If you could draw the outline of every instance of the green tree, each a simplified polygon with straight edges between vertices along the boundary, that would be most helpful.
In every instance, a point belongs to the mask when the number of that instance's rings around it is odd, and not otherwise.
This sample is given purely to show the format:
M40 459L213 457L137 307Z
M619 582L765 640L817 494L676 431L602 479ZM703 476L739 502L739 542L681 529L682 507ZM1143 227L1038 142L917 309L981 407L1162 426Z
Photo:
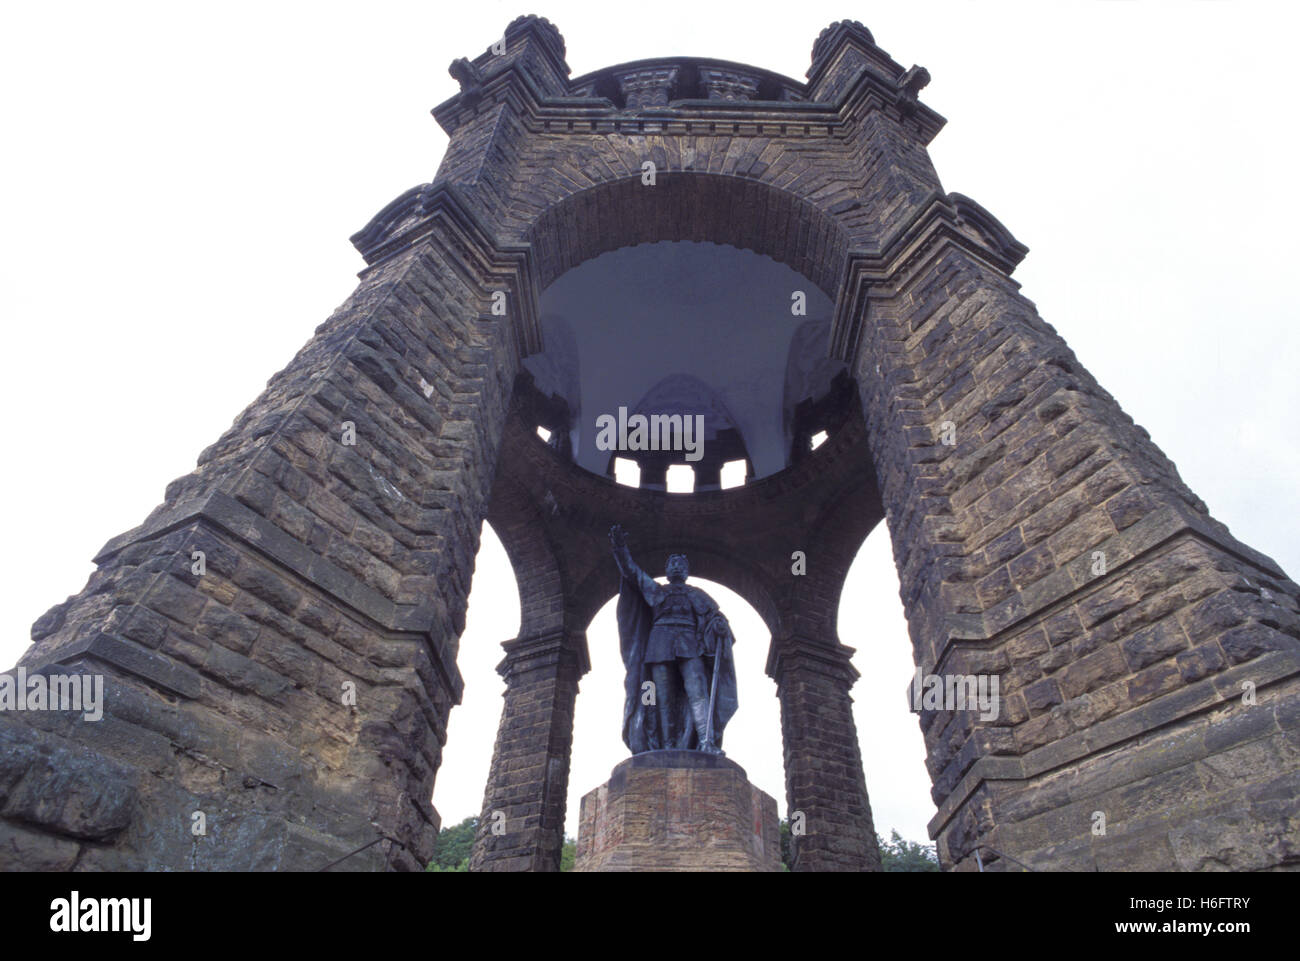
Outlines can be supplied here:
M935 850L934 845L903 840L897 831L892 829L890 841L878 837L883 870L887 872L939 872L940 868Z
M878 840L883 870L889 872L940 872L934 845L905 841L894 829L888 841L878 836ZM788 872L793 861L793 842L789 817L780 822L780 840L783 869Z
M793 855L792 838L790 826L790 817L781 820L779 827L781 858L783 871L788 872L793 861Z
M425 870L432 872L467 872L470 852L476 834L478 817L470 817L452 827L444 827L439 833L435 848L434 857Z
M458 824L441 830L436 844L434 858L425 869L429 872L468 872L469 857L477 829L478 817L469 817ZM563 844L560 868L561 872L573 871L576 852L576 839L566 837Z

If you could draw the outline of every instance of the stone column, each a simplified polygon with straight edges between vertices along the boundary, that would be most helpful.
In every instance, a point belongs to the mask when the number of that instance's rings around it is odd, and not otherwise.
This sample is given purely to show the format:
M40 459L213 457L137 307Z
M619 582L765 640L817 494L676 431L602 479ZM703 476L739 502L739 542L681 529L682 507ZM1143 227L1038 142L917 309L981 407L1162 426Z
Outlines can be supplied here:
M519 355L517 323L526 316L517 256L501 254L445 190L406 199L404 241L377 227L360 287L186 476L168 486L165 501L140 527L108 542L87 587L39 619L23 663L29 670L53 665L110 676L106 719L77 724L59 716L26 719L128 766L142 815L127 811L110 844L87 845L78 866L99 869L319 869L339 859L343 868L423 868L432 853L439 822L430 801L450 707L461 697L456 655L477 544ZM38 818L0 829L30 833L34 822L56 847L67 826ZM492 311L494 290L507 292L507 312ZM203 814L206 834L191 833L195 812Z
M504 642L507 656L497 668L508 684L479 825L470 863L471 871L559 871L562 848L573 729L573 712L580 677L590 669L585 633L560 631Z
M801 817L804 834L793 838L794 871L879 871L881 866L849 691L859 675L849 661L853 650L842 645L831 646L796 637L773 642L766 672L776 680L781 709L788 815L797 822Z

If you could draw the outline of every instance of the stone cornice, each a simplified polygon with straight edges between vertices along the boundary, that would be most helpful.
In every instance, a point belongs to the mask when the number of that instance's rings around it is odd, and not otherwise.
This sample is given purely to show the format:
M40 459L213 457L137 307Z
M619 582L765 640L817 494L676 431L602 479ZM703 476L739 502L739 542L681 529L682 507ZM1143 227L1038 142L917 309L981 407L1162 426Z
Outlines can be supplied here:
M862 325L868 316L868 300L888 298L911 277L949 246L955 246L999 273L1009 276L1028 250L983 208L961 195L944 195L936 191L916 205L913 215L876 250L851 251L847 256L832 323L831 355L851 365L855 361ZM969 231L974 232L981 240L974 239Z
M427 646L447 688L459 704L464 684L455 662L455 656L434 633L438 612L428 604L415 607L397 604L346 571L320 555L227 494L213 491L192 502L174 506L143 526L111 539L93 559L101 566L131 544L152 540L196 522L205 522L296 577L325 598L362 616L395 641L417 634Z
M507 655L496 668L497 672L509 682L511 678L539 669L558 666L566 659L572 659L576 665L578 678L590 671L589 651L585 632L575 632L560 630L537 636L515 638L501 643Z
M614 83L623 75L651 70L671 69L696 74L713 71L736 75L752 81L755 89L777 94L770 102L794 102L807 100L807 85L789 77L769 70L738 62L712 58L690 57L660 57L620 63L590 72L572 80L569 85L569 95L576 97L599 97L599 91L605 84ZM677 100L707 99L680 97Z
M1052 612L1114 582L1115 578L1137 563L1187 538L1193 538L1256 568L1271 577L1285 578L1285 574L1271 559L1241 543L1227 533L1217 530L1204 518L1187 510L1171 506L1151 513L1132 526L1115 534L1047 576L1019 590L982 614L970 614L949 618L947 633L938 651L933 671L942 674L953 653L959 650L982 650L991 643L1025 625L1040 622ZM1108 572L1104 575L1093 575L1091 554L1095 550L1106 553Z
M483 279L484 285L501 284L511 288L513 309L509 315L514 318L520 355L527 356L542 349L541 331L536 309L540 294L528 244L498 243L454 185L433 183L412 188L391 202L351 239L368 263L361 276L426 239L436 237L448 247L471 273Z
M573 82L564 96L547 95L523 68L512 62L469 83L453 66L453 73L462 82L462 90L430 111L450 136L494 105L505 104L531 128L559 132L587 133L614 130L633 132L658 124L681 123L683 133L724 133L727 124L742 125L737 134L759 135L755 129L743 129L746 124L778 125L768 135L797 133L805 124L828 136L847 136L859 118L874 109L888 110L916 125L923 143L929 143L946 122L943 117L916 100L914 84L902 82L909 74L899 69L899 79L863 67L832 102L808 101L804 85L761 68L704 58L661 58L608 67ZM660 71L669 85L663 106L644 106L641 110L621 109L612 98L624 96L617 72L645 75ZM761 98L752 100L711 98L709 72L729 72L753 82L759 95L775 90L788 99ZM705 76L698 89L686 88L690 96L673 97L672 92L683 92L677 78L684 73ZM610 89L597 89L603 77Z
M1202 713L1241 696L1241 681L1251 681L1258 691L1300 673L1300 656L1288 651L1271 652L1160 696L1136 708L1073 733L1018 757L984 756L975 761L940 805L928 825L929 836L934 839L977 789L988 780L1029 780L1086 757L1117 746L1187 717Z
M593 92L554 96L543 93L525 70L510 64L433 108L432 113L449 136L487 110L484 105L504 104L533 128L584 133L616 128L632 130L643 124L676 120L719 124L734 123L813 124L824 128L843 125L839 104L810 103L805 100L737 100L694 98L678 98L661 107L648 106L639 111L621 110L609 96ZM617 69L640 71L681 69L682 58L631 63ZM727 61L691 60L701 69L722 69L731 66ZM768 72L740 65L749 75L758 76Z
M814 671L842 683L847 691L861 675L850 662L855 649L839 643L833 645L798 637L779 639L773 638L765 666L766 673L780 685L788 672L801 669Z
M52 650L48 661L41 665L42 670L53 664L69 666L87 660L102 662L148 682L160 691L188 699L197 699L201 693L202 678L197 671L166 656L120 636L99 631Z
M459 128L474 121L479 115L487 112L484 105L508 104L518 115L535 115L544 103L553 102L565 103L574 98L549 96L539 88L534 78L516 62L508 62L490 74L479 71L475 77L468 78L457 70L457 60L448 71L461 83L462 90L433 108L431 113L450 138Z

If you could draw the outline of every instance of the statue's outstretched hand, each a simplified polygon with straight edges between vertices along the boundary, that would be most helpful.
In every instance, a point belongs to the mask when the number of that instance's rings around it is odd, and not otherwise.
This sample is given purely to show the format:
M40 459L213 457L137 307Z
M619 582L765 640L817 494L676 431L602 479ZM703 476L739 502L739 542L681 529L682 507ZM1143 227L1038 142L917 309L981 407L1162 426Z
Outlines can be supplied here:
M626 533L621 525L615 524L610 528L609 535L609 539L612 546L616 549L625 548L627 542Z

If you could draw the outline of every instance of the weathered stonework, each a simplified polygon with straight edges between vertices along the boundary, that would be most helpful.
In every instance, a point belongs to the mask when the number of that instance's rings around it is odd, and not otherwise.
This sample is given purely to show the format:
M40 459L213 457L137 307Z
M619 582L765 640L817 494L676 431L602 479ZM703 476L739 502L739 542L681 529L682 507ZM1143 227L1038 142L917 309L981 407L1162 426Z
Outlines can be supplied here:
M930 827L945 868L1070 869L1281 869L1300 862L1300 587L1214 520L1147 435L1092 378L1010 278L1027 249L974 200L943 191L925 149L944 121L918 99L929 74L894 62L859 23L836 23L817 39L806 84L745 65L679 58L625 64L571 80L558 30L528 16L507 27L505 52L456 61L461 92L433 110L451 139L435 180L400 195L352 239L368 263L356 291L140 525L106 544L87 586L36 621L24 666L108 675L105 719L36 712L0 718L6 756L31 760L0 767L0 868L95 869L420 869L430 858L439 822L430 802L451 708L461 697L456 657L481 524L488 517L504 541L519 580L524 622L501 667L508 689L483 811L503 813L507 834L480 836L471 861L477 870L557 869L575 694L587 665L585 628L617 587L602 533L619 520L651 565L682 549L699 575L730 586L753 604L773 633L768 665L781 701L788 807L805 815L794 870L872 870L880 864L848 693L855 678L835 628L842 581L863 538L883 518L892 538L915 660L924 673L999 674L1004 702L997 718L933 709L920 713L938 812ZM847 366L852 383L824 413L831 439L782 472L739 488L681 497L627 488L581 470L532 432L562 411L531 387L520 362L542 348L537 298L563 272L609 250L665 240L703 240L750 249L792 267L835 301L830 353ZM791 577L791 550L806 552L810 576Z
M742 768L725 758L688 751L656 751L630 757L615 768L609 781L583 797L574 868L576 872L731 871L766 872L781 871L779 824L775 800L749 783Z

